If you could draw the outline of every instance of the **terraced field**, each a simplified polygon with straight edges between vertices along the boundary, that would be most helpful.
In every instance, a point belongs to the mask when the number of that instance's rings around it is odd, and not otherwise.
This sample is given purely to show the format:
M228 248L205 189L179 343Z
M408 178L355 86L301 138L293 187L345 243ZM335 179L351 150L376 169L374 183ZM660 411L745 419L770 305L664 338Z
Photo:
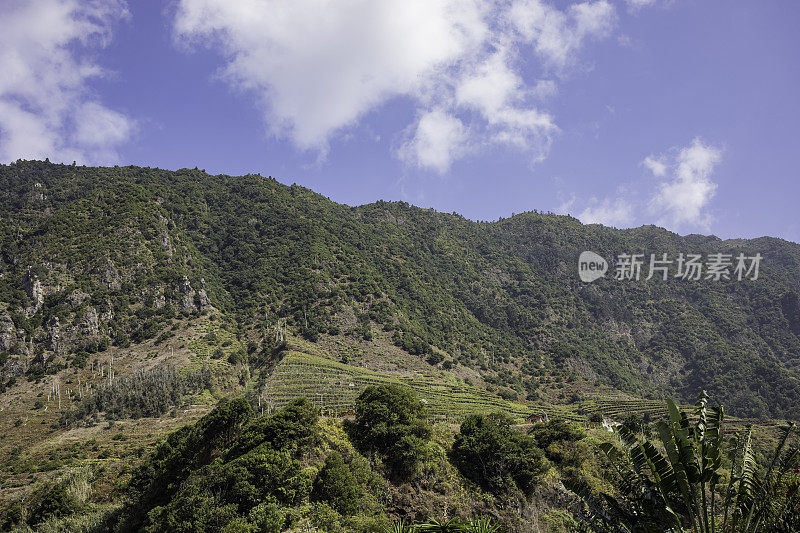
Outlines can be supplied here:
M509 414L521 422L531 414L546 413L549 418L560 418L584 424L592 414L599 413L612 420L621 421L632 413L655 420L669 417L665 402L661 399L641 399L615 390L599 391L585 395L582 400L570 403L551 403L546 401L524 402L507 401L448 372L431 367L429 371L409 364L399 365L396 371L379 371L337 361L342 351L348 349L346 345L325 346L292 336L288 339L289 351L268 377L260 396L264 410L279 408L295 398L304 396L315 402L326 414L339 415L352 411L356 397L369 385L393 383L408 385L427 404L430 414L435 418L456 422L473 413L486 413L500 410ZM692 410L692 406L682 406L687 412Z
M665 404L655 400L617 399L593 399L566 405L555 405L542 403L526 404L504 400L482 389L469 385L449 374L427 375L421 373L405 376L378 373L365 368L341 363L320 355L307 353L300 348L291 350L276 367L267 380L261 396L264 410L279 408L296 397L305 396L319 405L324 412L333 415L345 414L353 409L355 399L366 386L380 384L404 384L414 389L420 399L427 404L429 411L434 418L457 421L472 413L485 413L500 410L508 413L520 421L533 413L545 412L551 418L561 418L583 423L591 413L599 412L614 419L621 419L631 413L648 414L655 418L666 415Z
M630 399L608 398L597 398L581 402L570 405L574 410L587 416L598 412L609 418L616 420L621 420L630 414L647 415L654 419L668 416L668 411L664 401L658 400Z
M326 412L333 414L342 414L352 410L356 398L364 388L370 385L395 383L407 385L414 389L434 417L444 419L460 419L468 414L502 410L519 419L523 419L532 412L532 407L501 399L485 391L465 384L454 377L441 379L437 376L414 375L410 376L396 376L377 373L364 368L344 364L319 356L291 350L277 366L268 379L262 396L269 408L278 408L296 397L305 396L314 401Z

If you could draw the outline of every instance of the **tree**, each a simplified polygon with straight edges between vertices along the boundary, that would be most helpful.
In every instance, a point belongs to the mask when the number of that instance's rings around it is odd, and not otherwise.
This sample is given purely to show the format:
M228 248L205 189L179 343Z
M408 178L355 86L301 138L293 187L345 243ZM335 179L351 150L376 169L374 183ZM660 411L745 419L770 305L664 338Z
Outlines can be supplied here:
M349 467L339 453L335 451L328 456L315 481L311 495L314 500L327 502L342 515L351 515L357 512L362 492Z
M552 443L564 441L573 442L583 439L586 435L582 429L562 419L554 419L547 422L535 424L529 433L536 443L539 448L546 450Z
M473 481L486 490L496 495L503 495L516 488L527 496L531 494L536 483L537 478L549 469L549 463L533 438L515 430L511 426L512 421L508 415L499 412L489 415L469 415L461 425L460 432L456 437L450 455L453 463L465 477Z
M348 425L348 431L352 440L361 451L371 456L376 453L381 456L391 475L398 477L409 475L414 469L424 453L426 443L430 440L431 430L426 418L424 406L414 395L410 389L397 385L368 386L357 398L355 408L355 421Z
M299 398L292 401L282 409L268 416L261 416L251 422L233 444L227 454L229 460L242 455L264 443L268 443L272 449L280 449L292 446L298 448L302 448L311 444L316 437L315 425L318 418L318 412L315 406L306 398Z

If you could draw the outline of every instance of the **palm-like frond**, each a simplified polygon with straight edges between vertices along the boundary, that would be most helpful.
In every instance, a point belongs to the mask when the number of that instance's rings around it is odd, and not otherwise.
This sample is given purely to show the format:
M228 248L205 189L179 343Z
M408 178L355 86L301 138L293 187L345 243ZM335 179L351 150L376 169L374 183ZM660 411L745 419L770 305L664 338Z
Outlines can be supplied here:
M469 531L472 533L500 533L502 530L498 524L494 524L489 517L481 517L479 518L474 518L470 521L469 526Z
M384 533L411 533L417 530L414 525L407 522L403 518L393 523L390 526L382 528Z
M794 424L781 429L779 441L767 469L760 469L755 456L750 428L731 438L725 437L723 408L709 406L707 396L704 391L699 397L693 412L697 422L690 423L688 416L668 399L669 421L660 421L657 425L659 439L664 448L664 454L653 444L623 426L617 428L619 447L607 442L599 446L620 479L619 488L624 497L613 497L602 493L603 502L598 502L576 485L577 493L584 501L590 528L596 531L628 531L635 532L692 530L704 533L751 533L773 531L786 532L798 530L800 522L800 447L793 443ZM722 493L722 509L718 508L717 485L724 481L727 487ZM722 468L726 458L730 467L730 474Z
M457 518L452 518L446 521L429 520L429 522L417 525L415 531L422 533L470 533L470 525Z

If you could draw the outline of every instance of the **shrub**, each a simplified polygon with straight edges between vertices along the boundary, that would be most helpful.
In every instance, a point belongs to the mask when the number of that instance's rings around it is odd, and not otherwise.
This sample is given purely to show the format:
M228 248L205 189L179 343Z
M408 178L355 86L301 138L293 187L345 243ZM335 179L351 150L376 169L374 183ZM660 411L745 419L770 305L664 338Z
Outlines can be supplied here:
M312 494L314 500L327 502L331 507L343 515L356 514L362 493L349 467L339 453L334 450L327 458L314 483Z
M32 511L28 519L29 525L36 525L48 519L68 516L77 512L83 508L82 502L71 493L67 482L62 481L47 488L46 490L32 506Z
M316 437L315 425L318 418L317 410L311 402L303 397L291 402L284 408L269 416L262 416L252 421L233 444L227 454L228 459L234 458L244 454L258 446L265 443L272 448L279 449L292 445L297 448L302 449L313 443Z
M499 496L506 494L516 488L530 496L536 483L537 478L549 468L548 461L532 437L512 429L510 416L500 412L489 415L469 415L461 425L460 432L456 437L450 455L453 463L465 477L471 480L489 492Z
M517 401L517 393L507 388L500 388L498 392L499 396L505 400L510 401Z
M410 389L396 385L368 386L357 398L355 408L355 422L348 424L348 431L353 441L364 453L371 454L378 453L383 459L391 475L397 477L409 475L415 468L422 456L425 445L431 437L431 430L426 420L424 406L414 395Z
M580 440L586 436L584 431L580 428L562 419L555 419L547 422L537 424L530 430L530 434L535 441L538 447L544 450L553 443L565 441L572 442Z

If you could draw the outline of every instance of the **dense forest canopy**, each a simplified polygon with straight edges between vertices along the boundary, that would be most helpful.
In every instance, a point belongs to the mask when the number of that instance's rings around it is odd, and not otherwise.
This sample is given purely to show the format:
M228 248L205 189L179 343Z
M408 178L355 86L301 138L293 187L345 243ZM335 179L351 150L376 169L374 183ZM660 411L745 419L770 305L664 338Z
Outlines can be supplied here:
M214 306L244 328L282 321L308 339L339 334L332 317L351 308L368 339L370 322L392 332L394 344L422 357L477 369L487 376L525 375L576 372L624 391L692 400L702 387L739 416L795 418L800 410L800 284L800 245L778 239L727 240L697 235L680 236L653 226L624 230L582 224L573 217L529 212L487 224L394 201L352 207L336 203L305 188L256 175L215 177L197 169L173 171L135 167L88 167L21 160L0 168L0 365L11 365L21 354L44 366L51 352L67 351L77 355L157 336L163 317ZM610 261L621 253L762 254L758 280L615 280L611 275L587 285L577 278L577 258L583 250L593 250ZM87 322L92 335L68 339L63 330ZM54 326L63 329L58 343L52 335ZM84 318L91 307L97 316Z

